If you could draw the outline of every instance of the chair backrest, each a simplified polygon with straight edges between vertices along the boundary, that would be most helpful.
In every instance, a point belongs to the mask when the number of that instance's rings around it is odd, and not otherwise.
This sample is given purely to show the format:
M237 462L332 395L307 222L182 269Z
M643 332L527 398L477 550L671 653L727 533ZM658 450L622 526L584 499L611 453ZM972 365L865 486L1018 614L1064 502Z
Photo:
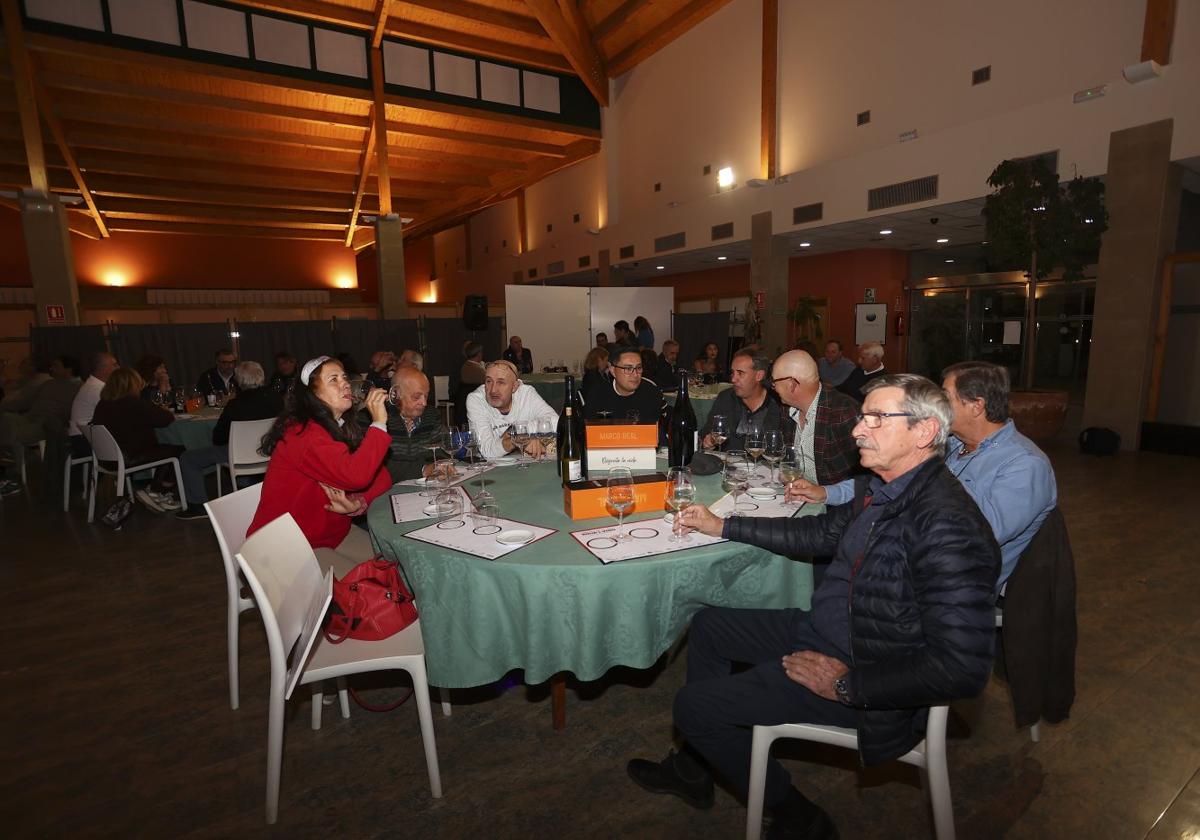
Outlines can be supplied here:
M236 580L237 566L235 556L246 540L246 534L259 504L261 496L262 484L258 483L208 502L204 506L208 513L210 522L216 535L226 570L227 575Z
M115 439L105 426L92 424L91 428L90 442L97 460L112 462L123 463L123 455Z
M258 451L263 437L272 427L276 420L271 419L248 421L235 421L230 424L229 441L229 463L237 465L250 465L264 463L270 461L270 456L264 456Z
M264 620L271 661L272 687L283 688L288 656L302 632L306 617L314 600L320 596L323 579L317 559L307 539L290 514L285 513L247 538L236 555L236 560L250 587Z
M435 400L438 402L444 402L449 400L449 376L433 376Z

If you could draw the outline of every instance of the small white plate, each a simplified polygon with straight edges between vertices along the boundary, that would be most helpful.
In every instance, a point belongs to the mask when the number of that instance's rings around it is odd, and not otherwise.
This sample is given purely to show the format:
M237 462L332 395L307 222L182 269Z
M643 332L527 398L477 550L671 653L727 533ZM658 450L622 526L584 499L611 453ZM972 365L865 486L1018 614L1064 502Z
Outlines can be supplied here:
M497 542L507 545L522 545L528 543L535 537L532 531L524 529L512 529L503 531L496 536Z
M756 499L763 500L768 500L774 498L778 493L773 489L765 487L753 487L748 490L749 495Z

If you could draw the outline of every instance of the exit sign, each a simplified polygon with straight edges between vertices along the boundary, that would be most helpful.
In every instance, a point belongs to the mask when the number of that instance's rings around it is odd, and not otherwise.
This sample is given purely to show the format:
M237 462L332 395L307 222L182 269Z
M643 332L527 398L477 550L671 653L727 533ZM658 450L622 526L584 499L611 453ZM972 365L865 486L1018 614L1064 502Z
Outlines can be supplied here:
M45 308L47 324L54 325L60 325L65 324L65 307L61 305L46 305Z

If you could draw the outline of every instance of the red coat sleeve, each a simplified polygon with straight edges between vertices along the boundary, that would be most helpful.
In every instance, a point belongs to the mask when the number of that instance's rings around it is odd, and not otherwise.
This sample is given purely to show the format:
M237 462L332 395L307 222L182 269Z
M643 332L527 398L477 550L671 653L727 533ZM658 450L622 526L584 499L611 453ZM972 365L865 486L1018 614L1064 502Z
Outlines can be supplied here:
M309 439L297 466L301 472L315 480L349 492L360 492L373 487L376 477L381 470L390 444L390 438L385 431L373 427L369 428L359 448L352 454L345 443L333 439L324 429L311 424L302 436Z

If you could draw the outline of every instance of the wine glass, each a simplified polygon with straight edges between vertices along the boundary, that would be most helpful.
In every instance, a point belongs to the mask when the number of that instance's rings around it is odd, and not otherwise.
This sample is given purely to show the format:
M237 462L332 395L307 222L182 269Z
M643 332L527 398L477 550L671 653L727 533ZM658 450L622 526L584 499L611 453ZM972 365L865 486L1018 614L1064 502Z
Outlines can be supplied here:
M622 530L624 514L633 508L635 503L635 496L631 471L627 468L618 467L610 469L607 481L607 504L618 514L618 530L615 539L619 542L626 542L632 538Z
M779 465L779 474L782 484L786 485L803 476L802 466L800 460L802 454L797 446L786 450L784 456ZM782 504L789 506L799 506L799 503L792 501L786 501Z
M763 436L763 448L762 457L767 462L771 469L769 482L767 486L776 490L781 490L782 486L775 476L776 465L781 461L785 453L783 434L779 429L764 431Z
M751 459L753 464L752 475L756 473L758 461L762 455L764 450L763 435L759 432L752 431L745 437L745 453Z
M536 422L536 430L538 439L541 444L541 450L538 457L538 462L542 461L549 446L557 437L557 430L556 425L550 417L541 417Z
M518 446L518 461L517 465L519 469L526 469L528 466L528 462L525 457L525 447L529 440L529 424L525 421L514 422L510 427L509 432L510 439Z
M448 488L439 492L435 498L435 508L441 522L449 522L461 520L463 512L463 504L461 495L457 489Z
M456 426L449 426L447 430L442 436L442 447L452 460L457 460L460 448L460 440L458 430Z
M674 512L670 542L690 542L690 535L683 535L681 522L680 511L695 502L696 490L690 468L684 467L673 467L668 470L667 481L667 492L666 503Z
M723 470L722 487L725 491L731 493L733 505L729 517L735 517L742 516L738 509L739 497L749 486L751 471L751 465L746 453L739 450L729 452Z
M710 433L714 441L716 450L719 451L728 438L728 424L724 415L717 414L710 417Z

